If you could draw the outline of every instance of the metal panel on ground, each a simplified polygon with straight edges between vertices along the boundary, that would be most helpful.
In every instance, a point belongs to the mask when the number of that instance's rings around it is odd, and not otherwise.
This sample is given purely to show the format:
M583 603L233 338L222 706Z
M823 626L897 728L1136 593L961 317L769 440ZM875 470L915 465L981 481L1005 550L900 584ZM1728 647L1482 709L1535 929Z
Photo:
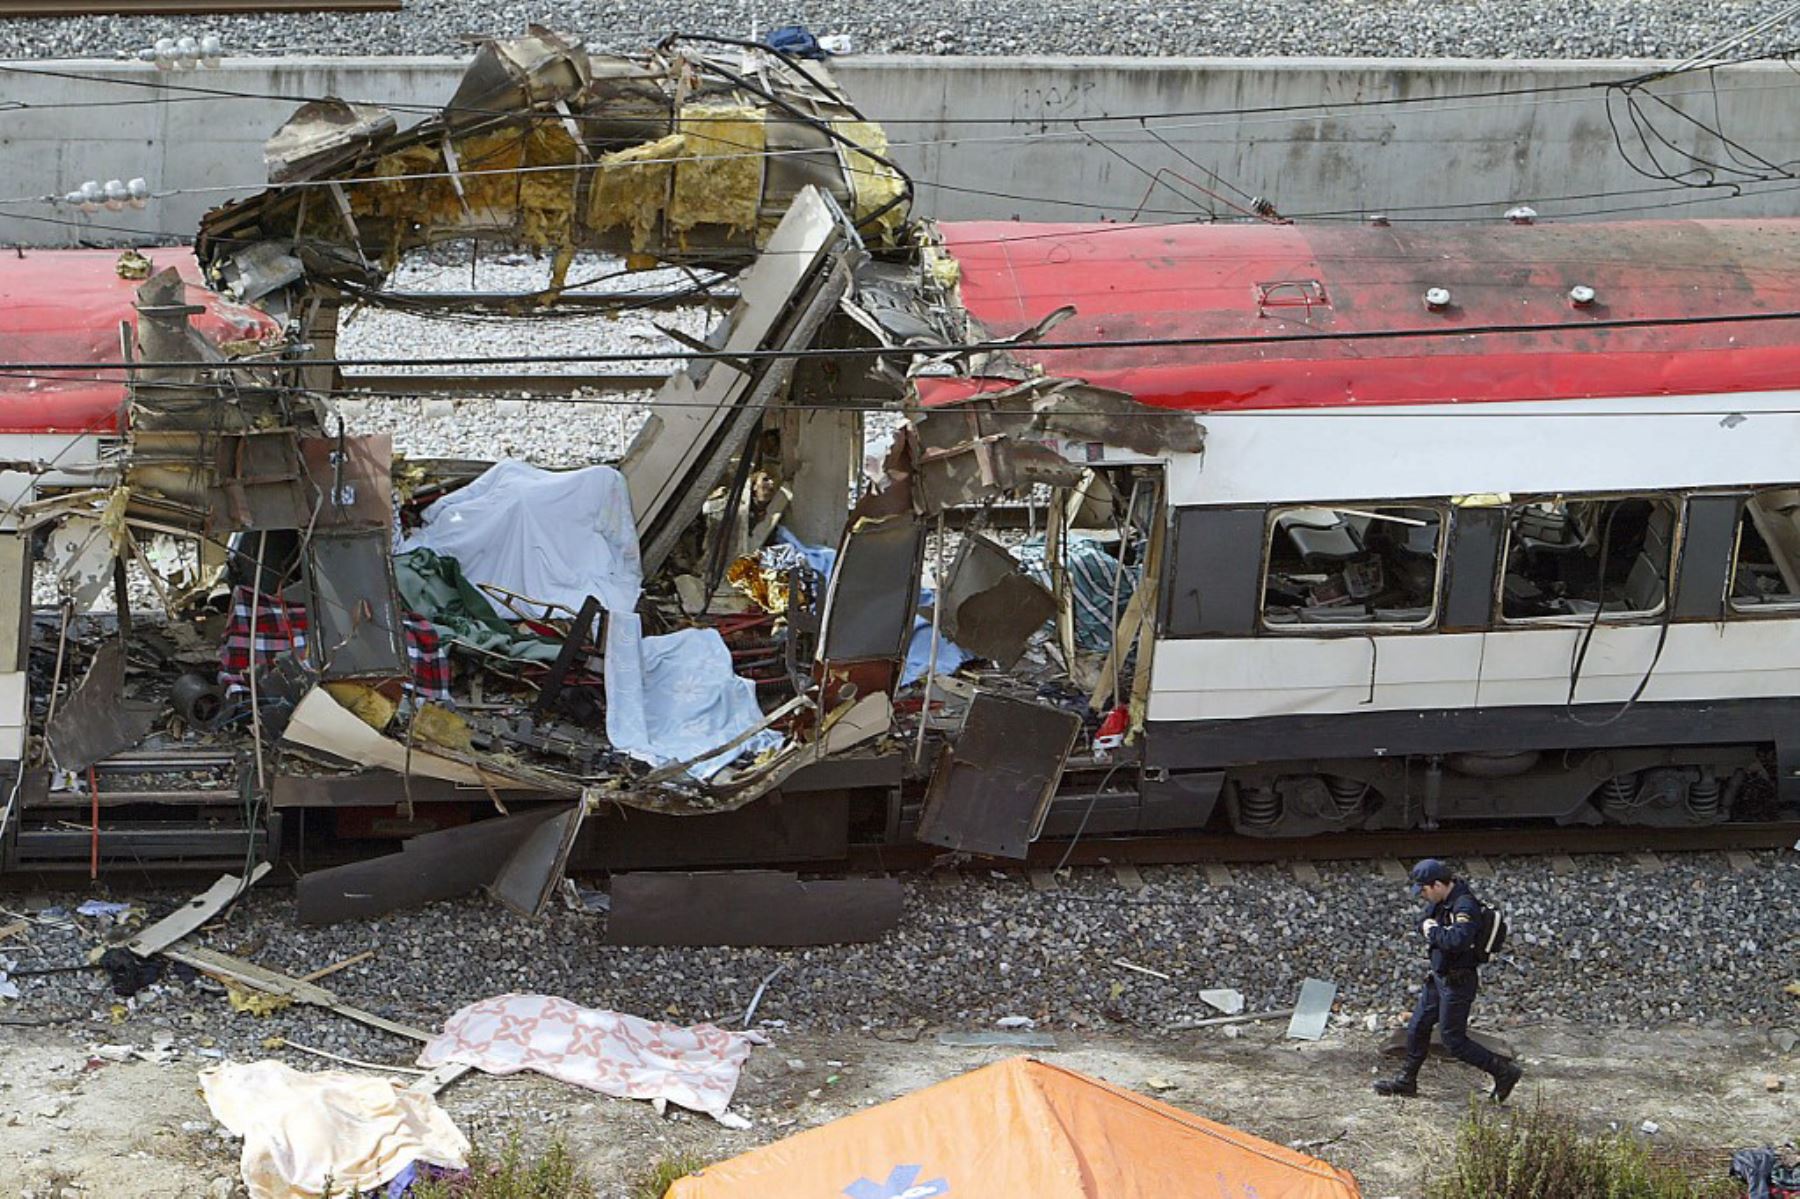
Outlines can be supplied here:
M776 871L620 874L613 878L606 941L614 945L797 946L863 942L877 939L900 922L903 894L899 881L887 878L802 881L793 873Z

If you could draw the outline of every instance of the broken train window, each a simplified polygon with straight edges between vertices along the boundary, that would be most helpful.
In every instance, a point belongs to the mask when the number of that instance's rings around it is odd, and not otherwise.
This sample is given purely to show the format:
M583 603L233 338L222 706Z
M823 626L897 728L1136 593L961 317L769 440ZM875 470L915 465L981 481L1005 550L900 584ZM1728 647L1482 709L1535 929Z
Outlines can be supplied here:
M1730 603L1734 611L1800 604L1800 487L1781 487L1760 490L1746 499L1740 516L1731 574Z
M1357 626L1424 627L1436 617L1445 518L1442 508L1420 504L1347 506L1297 506L1273 510L1269 524L1262 610L1264 625L1280 631L1301 627L1313 632L1322 626Z
M1677 515L1674 503L1665 496L1625 496L1572 499L1557 497L1521 503L1512 508L1500 592L1501 618L1510 621L1601 615L1609 617L1641 616L1660 612L1666 603Z

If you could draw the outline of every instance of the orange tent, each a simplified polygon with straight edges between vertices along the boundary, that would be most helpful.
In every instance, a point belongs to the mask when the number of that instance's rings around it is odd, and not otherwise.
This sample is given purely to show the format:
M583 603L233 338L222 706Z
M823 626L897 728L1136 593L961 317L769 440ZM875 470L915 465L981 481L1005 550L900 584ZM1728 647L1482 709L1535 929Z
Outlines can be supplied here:
M1102 1081L1027 1057L1000 1062L712 1166L673 1184L664 1199L1170 1199L1359 1199L1351 1174L1311 1157Z

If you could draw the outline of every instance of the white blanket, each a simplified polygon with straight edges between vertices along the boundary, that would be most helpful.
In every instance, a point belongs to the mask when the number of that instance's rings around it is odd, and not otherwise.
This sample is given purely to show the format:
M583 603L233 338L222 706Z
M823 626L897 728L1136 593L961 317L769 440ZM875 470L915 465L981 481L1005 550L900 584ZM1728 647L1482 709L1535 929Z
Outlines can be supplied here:
M329 1184L333 1195L355 1194L383 1185L414 1160L459 1170L466 1167L470 1144L430 1095L408 1090L390 1080L335 1071L305 1074L274 1060L229 1064L200 1072L201 1088L214 1117L234 1135L244 1138L240 1167L250 1199L317 1199Z
M490 583L537 600L555 602L577 611L588 595L595 595L610 612L626 612L636 608L642 573L635 524L625 479L614 467L598 466L563 472L547 471L516 460L503 460L465 487L428 506L423 515L423 525L402 543L402 552L425 547L456 560L471 583Z
M426 508L423 526L403 543L402 552L424 547L457 560L466 578L578 610L589 594L598 598L609 614L605 660L607 738L615 747L655 767L681 761L732 740L763 718L752 682L735 676L729 650L714 629L690 629L646 639L635 611L641 589L641 561L628 490L623 476L612 467L598 466L567 472L550 472L510 459L496 464L477 480ZM695 778L707 779L735 757L781 744L781 734L764 732L740 747L690 769Z
M742 1068L753 1044L766 1043L759 1034L730 1032L705 1023L687 1028L603 1010L589 1009L552 996L510 994L476 1002L456 1012L446 1022L442 1033L422 1049L417 1064L428 1069L452 1061L498 1075L534 1070L577 1086L620 1098L662 1099L712 1116L729 1127L747 1127L746 1120L727 1111Z

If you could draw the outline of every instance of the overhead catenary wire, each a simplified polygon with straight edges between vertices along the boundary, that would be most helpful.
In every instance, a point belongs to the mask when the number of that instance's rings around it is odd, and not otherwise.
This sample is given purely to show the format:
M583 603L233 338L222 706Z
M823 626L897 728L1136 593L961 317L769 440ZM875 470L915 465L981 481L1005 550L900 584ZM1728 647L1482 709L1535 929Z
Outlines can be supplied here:
M528 364L612 364L650 361L729 362L888 357L902 355L948 355L1026 351L1033 354L1122 349L1192 348L1455 339L1574 330L1618 330L1770 323L1800 320L1800 309L1653 317L1599 318L1568 323L1497 323L1457 326L1418 326L1381 329L1247 335L1208 335L1083 339L1021 343L1011 339L890 346L805 347L760 349L493 355L454 355L407 358L314 358L156 362L0 362L0 369L15 375L72 372L121 372L131 369L231 371L244 369L265 370L274 365L334 366L341 369L438 366L458 368Z

